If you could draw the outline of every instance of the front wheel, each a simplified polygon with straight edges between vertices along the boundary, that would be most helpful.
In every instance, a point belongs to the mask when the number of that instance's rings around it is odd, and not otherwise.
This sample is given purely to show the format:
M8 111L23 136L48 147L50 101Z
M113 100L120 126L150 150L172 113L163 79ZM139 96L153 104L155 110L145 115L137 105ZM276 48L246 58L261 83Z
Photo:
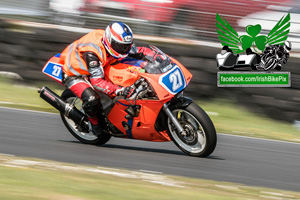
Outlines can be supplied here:
M83 143L88 144L94 144L101 145L106 143L112 137L108 134L103 133L98 136L96 136L90 131L87 133L80 130L76 124L72 120L68 118L62 113L61 112L61 117L64 124L71 134L77 139ZM69 103L74 105L77 109L84 113L84 111L82 107L82 101L71 92L71 90L67 89L62 93L62 95L61 96L63 100Z
M265 64L264 69L266 71L267 71L274 68L276 66L277 62L277 60L276 59L271 57L272 58L268 58Z
M217 138L215 129L213 124L208 115L195 103L191 103L190 105L185 108L176 108L172 110L172 113L178 121L184 130L181 134L178 132L175 126L169 118L167 122L168 124L168 128L169 134L173 141L177 146L180 149L185 153L192 156L202 157L206 157L210 155L214 150L216 146Z

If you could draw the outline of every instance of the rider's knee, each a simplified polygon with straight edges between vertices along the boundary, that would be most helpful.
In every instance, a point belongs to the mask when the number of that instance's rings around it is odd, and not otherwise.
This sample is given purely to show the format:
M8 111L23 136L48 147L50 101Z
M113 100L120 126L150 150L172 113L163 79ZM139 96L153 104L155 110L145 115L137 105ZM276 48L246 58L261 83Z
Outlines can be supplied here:
M91 88L88 88L84 90L81 96L82 102L83 100L83 104L82 106L85 112L88 116L92 117L96 116L101 106L100 99L100 98L95 91Z

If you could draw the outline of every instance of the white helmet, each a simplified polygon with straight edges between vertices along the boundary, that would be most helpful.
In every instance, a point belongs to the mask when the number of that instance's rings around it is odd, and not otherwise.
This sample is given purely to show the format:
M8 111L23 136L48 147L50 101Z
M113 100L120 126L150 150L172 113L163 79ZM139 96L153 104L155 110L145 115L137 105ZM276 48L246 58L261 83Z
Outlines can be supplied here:
M129 26L124 23L120 22L112 22L106 27L105 32L103 38L103 43L106 49L113 57L117 59L126 57L128 55L133 43L133 34Z

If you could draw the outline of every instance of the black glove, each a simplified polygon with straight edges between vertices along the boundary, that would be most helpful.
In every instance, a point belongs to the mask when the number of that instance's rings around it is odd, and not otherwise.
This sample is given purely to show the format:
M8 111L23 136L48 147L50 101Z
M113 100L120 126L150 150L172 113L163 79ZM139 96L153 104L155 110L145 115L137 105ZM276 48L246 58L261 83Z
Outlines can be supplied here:
M135 89L131 87L125 87L122 93L122 95L126 98L128 98L134 93Z
M125 96L123 97L128 98L134 93L135 89L132 87L124 87L117 89L115 93L117 96Z

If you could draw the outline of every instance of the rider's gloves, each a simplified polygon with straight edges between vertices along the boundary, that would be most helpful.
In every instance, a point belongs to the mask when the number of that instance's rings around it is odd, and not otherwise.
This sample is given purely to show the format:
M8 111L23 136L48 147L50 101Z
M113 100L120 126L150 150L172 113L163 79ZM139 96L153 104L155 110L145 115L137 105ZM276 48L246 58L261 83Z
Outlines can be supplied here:
M128 98L134 93L135 89L131 87L125 87L124 91L123 92L123 96L126 98Z
M135 89L131 87L123 87L121 88L116 90L115 94L118 96L125 96L123 97L128 98L134 93Z

